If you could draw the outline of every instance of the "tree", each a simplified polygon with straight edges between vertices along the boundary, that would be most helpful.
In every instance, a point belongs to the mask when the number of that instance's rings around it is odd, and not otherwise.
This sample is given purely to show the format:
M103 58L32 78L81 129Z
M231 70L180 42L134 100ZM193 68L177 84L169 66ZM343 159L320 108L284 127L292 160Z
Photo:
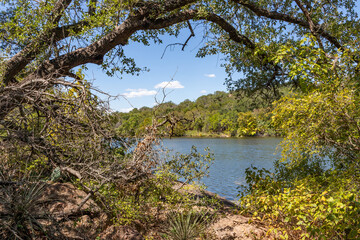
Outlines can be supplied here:
M140 41L147 44L150 39L158 40L157 35L160 31L175 24L185 22L191 19L206 19L210 21L221 23L226 30L231 31L239 42L247 42L245 36L237 35L235 29L216 14L202 14L199 9L201 4L196 1L180 1L176 0L164 1L137 1L133 2L119 1L98 1L64 0L40 2L19 1L15 2L9 1L2 1L5 9L2 13L2 24L1 45L5 55L2 59L2 72L1 77L3 85L0 109L0 118L2 119L16 107L16 103L23 102L26 98L24 92L28 95L39 89L48 89L57 84L61 84L59 77L76 77L71 70L75 67L90 63L102 65L112 75L115 71L126 72L136 72L140 70L134 64L132 60L124 56L121 46L127 44L129 40ZM121 57L117 58L125 66L120 68L114 65L116 61L112 61L115 54ZM28 21L30 15L37 16ZM146 30L145 34L137 33Z
M177 35L179 27L186 27L189 20L205 20L211 23L210 33L216 34L218 40L211 41L199 52L199 56L215 53L221 51L229 56L228 72L233 70L242 71L247 75L246 81L233 82L229 77L228 85L246 89L274 88L278 84L286 81L284 64L275 64L270 57L286 42L298 43L297 38L311 32L318 40L320 47L327 51L344 50L356 35L356 31L346 31L352 28L350 20L356 18L353 1L337 1L333 5L324 0L313 4L307 2L303 3L297 0L295 5L292 1L258 2L233 0L228 2L218 1L173 0L161 1L123 1L65 0L38 2L20 0L15 2L11 1L3 1L1 43L4 54L2 58L2 73L1 78L4 85L2 90L0 110L0 119L4 118L8 112L15 108L17 102L25 101L24 90L29 94L38 89L48 89L59 83L58 78L66 76L75 77L71 70L88 63L100 64L112 75L115 71L135 73L139 71L132 59L125 57L121 46L131 41L140 41L148 45L150 40L159 41L158 34L165 31ZM114 65L114 55L118 55L123 66ZM291 80L297 84L302 84L295 78ZM178 23L177 28L168 28ZM290 25L293 29L287 30Z
M227 56L225 66L229 76L226 82L230 89L242 89L253 92L261 91L267 94L272 93L278 97L277 86L288 83L300 87L304 86L301 76L289 76L289 66L294 66L294 60L296 56L274 63L274 59L282 46L287 45L298 48L303 38L309 34L316 38L316 42L313 48L321 48L329 57L338 51L345 52L347 48L355 57L357 51L354 39L358 39L358 33L355 29L359 23L357 14L354 10L355 1L318 1L314 2L308 1L252 1L246 0L234 1L227 5L220 2L214 3L216 11L222 11L225 20L237 28L238 33L246 36L252 44L235 44L231 37L220 35L221 42L217 37L200 50L199 56L221 52ZM242 72L245 77L234 80L233 73ZM216 35L221 34L221 29L215 27L210 30Z
M116 71L136 73L139 69L134 65L132 60L123 55L121 47L130 39L146 43L154 32L148 32L142 36L135 33L140 30L154 30L167 27L186 20L194 16L196 11L189 10L184 13L176 11L192 1L141 2L61 0L51 1L2 1L0 43L2 50L0 67L1 71L0 102L1 167L0 172L0 206L15 206L2 212L0 235L4 237L36 238L37 230L51 238L55 238L56 226L51 224L44 227L37 220L44 216L32 210L36 207L28 205L25 200L29 198L36 204L43 189L42 181L54 181L60 177L75 182L89 194L77 208L72 210L77 214L87 199L102 200L97 202L112 220L120 216L118 206L131 184L136 194L131 200L134 204L141 204L138 195L153 185L149 184L144 188L144 180L148 180L157 164L151 150L155 139L155 128L148 128L148 136L134 147L131 155L127 153L129 143L114 133L109 120L108 106L93 94L91 87L83 77L81 69L73 69L88 63L101 64L110 76ZM21 188L23 193L36 192L40 193L36 195L19 195ZM116 67L118 59L126 67L120 68ZM65 219L74 212L64 214ZM25 199L22 206L18 199ZM108 194L114 188L118 191ZM113 61L112 56L120 56Z
M151 165L144 172L142 166L135 171L124 171L149 160L140 150L150 150L142 148L134 154L133 161L122 162L125 153L116 154L113 142L122 145L121 139L116 139L110 129L105 127L107 115L106 105L93 95L80 69L91 63L101 65L108 75L123 72L137 74L141 71L132 59L124 55L122 46L134 41L146 44L161 42L160 35L167 33L176 36L181 29L190 29L190 39L193 35L191 24L198 20L207 25L205 46L198 51L198 56L221 53L226 55L225 66L229 76L226 82L230 89L262 92L279 99L278 86L292 84L309 96L303 99L304 103L314 103L321 108L315 96L318 91L321 96L331 95L328 99L341 100L346 106L346 99L335 98L348 90L354 100L349 106L353 105L334 123L344 127L347 133L353 136L348 140L342 134L337 140L337 131L318 135L328 140L318 138L316 142L331 148L339 139L342 146L337 156L350 156L353 160L358 160L356 107L358 102L359 60L358 56L359 20L354 7L357 2L349 0L319 1L296 0L292 1L210 0L155 0L151 1L93 0L52 0L46 1L2 0L0 39L2 53L0 61L0 109L1 145L3 169L2 175L10 174L8 184L22 174L32 178L34 174L24 174L25 170L45 170L50 177L58 167L79 179L96 179L97 184L88 190L91 195L103 185L101 178L108 182L116 179L118 184L139 178L150 173ZM96 165L105 169L100 175L95 171L86 170L88 162L98 157L102 160ZM300 113L295 110L291 116L284 114L284 124L291 123ZM232 72L241 72L245 76L237 81L233 79ZM155 137L152 132L146 143L139 145L148 147ZM317 126L320 115L311 122ZM290 103L300 103L295 99L289 99ZM278 105L287 108L288 104L284 102ZM336 89L329 88L335 83ZM45 168L35 168L41 165ZM295 130L299 131L299 124Z
M229 73L228 86L236 89L273 91L273 95L277 96L279 84L292 83L306 92L317 85L319 77L307 68L297 68L296 62L308 51L321 51L321 54L313 54L309 62L300 66L310 66L314 70L340 67L344 58L348 59L348 72L354 75L351 79L357 79L358 73L357 45L358 32L356 28L359 22L354 8L355 2L349 0L329 2L325 1L310 2L297 0L293 1L265 1L255 2L247 0L215 1L176 0L154 1L106 1L92 0L12 1L2 0L1 19L2 27L0 36L3 53L1 60L0 119L7 139L10 134L22 140L24 134L13 134L19 129L26 129L26 121L19 121L16 125L11 119L21 119L24 107L39 116L55 114L66 117L66 109L60 115L53 106L61 106L63 89L68 88L83 92L88 86L81 75L81 71L75 72L76 67L84 67L90 63L101 65L109 75L126 72L136 74L141 70L135 65L134 60L124 55L122 47L132 41L137 41L148 45L151 40L161 42L160 35L166 33L177 35L182 28L191 28L192 21L202 21L209 26L207 36L214 33L215 39L209 37L205 46L199 50L198 56L221 52L227 55L226 69ZM245 78L236 81L231 78L232 71L244 72ZM75 96L86 106L94 102L85 100L86 93ZM315 40L308 44L301 39L310 36Z

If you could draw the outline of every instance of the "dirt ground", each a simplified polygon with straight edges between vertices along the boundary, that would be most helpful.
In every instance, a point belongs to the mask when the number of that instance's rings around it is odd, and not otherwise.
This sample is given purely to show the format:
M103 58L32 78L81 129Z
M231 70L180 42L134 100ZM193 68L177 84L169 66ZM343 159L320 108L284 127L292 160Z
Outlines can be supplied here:
M89 239L130 240L161 239L160 234L154 234L158 237L150 238L145 238L134 228L126 226L117 226L110 222L106 215L100 209L95 202L90 199L79 210L78 207L88 195L85 192L78 189L69 183L56 183L47 185L43 199L54 199L38 210L44 212L54 217L58 225L56 231L58 236L62 236L61 239ZM217 198L223 204L223 209L214 222L210 225L206 231L206 235L211 236L211 239L229 240L242 239L271 239L265 236L267 230L263 227L249 222L250 218L236 214L236 205L230 201L219 197L210 192L194 188L188 187L183 190L198 198L207 197ZM6 210L6 206L0 206L0 210ZM51 223L44 220L42 224L46 225ZM173 187L177 187L182 183L178 183ZM155 227L153 231L157 231Z

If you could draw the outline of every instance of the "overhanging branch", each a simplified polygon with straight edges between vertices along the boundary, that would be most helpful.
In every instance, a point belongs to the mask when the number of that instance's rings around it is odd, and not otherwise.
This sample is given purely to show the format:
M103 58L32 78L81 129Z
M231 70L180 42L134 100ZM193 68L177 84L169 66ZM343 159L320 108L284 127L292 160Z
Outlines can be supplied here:
M232 0L233 2L243 6L255 13L256 15L264 17L275 20L278 20L294 24L300 26L301 26L310 30L310 26L308 22L298 18L285 14L274 11L270 11L262 8L248 0ZM339 42L336 37L332 36L330 33L326 32L324 28L319 24L318 23L314 23L315 28L317 29L317 33L321 36L326 39L332 44L339 49L343 49L343 47Z

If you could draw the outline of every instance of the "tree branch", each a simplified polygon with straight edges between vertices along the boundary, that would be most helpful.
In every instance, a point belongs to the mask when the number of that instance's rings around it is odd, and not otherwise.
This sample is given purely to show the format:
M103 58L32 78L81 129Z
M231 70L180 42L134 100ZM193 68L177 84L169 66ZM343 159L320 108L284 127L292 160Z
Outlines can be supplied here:
M299 7L305 16L308 22L309 28L311 32L316 39L317 39L319 46L323 51L324 49L324 47L320 37L319 38L319 34L317 32L316 27L311 17L309 12L308 11L302 4L299 0L295 0L296 3Z
M185 48L191 38L195 36L195 34L191 25L189 21L187 21L189 29L191 33L184 43L176 43L168 44L165 48L163 53L161 57L161 59L163 58L165 54L167 49L169 46L180 45L182 46L182 50L183 52Z
M41 51L41 49L48 47L51 43L50 39L53 35L54 30L46 30L42 33L23 49L15 55L5 63L5 70L3 74L3 81L5 85L16 82L15 77L18 73L24 69ZM49 26L56 26L60 20L64 11L70 4L73 0L58 0L54 7L51 13L49 19ZM41 48L38 46L42 46Z
M88 14L91 16L92 16L94 15L96 10L97 0L89 0Z
M262 8L253 3L248 0L232 0L232 1L245 7L249 9L257 15L260 16L265 17L270 19L283 21L304 27L305 28L310 29L310 26L308 22L298 18L285 14L274 11L270 11ZM315 28L317 29L317 33L321 36L326 39L337 48L342 49L343 47L336 38L329 33L325 31L325 30L320 24L314 23Z
M195 34L191 25L189 21L187 21L189 29L191 33L190 35L185 42L182 48L182 51L184 51L184 49L191 38L195 36Z
M109 51L118 45L125 45L132 34L139 30L158 29L164 28L182 22L192 19L205 20L216 23L225 31L229 34L230 39L251 49L255 49L255 44L245 36L238 33L236 29L224 19L214 14L210 13L203 16L198 16L197 10L187 10L164 17L155 19L141 15L130 16L121 24L112 31L99 40L85 47L44 62L35 72L24 79L21 85L26 87L26 89L19 88L19 86L12 88L1 89L9 94L7 94L0 96L0 120L4 118L16 105L24 100L24 90L30 88L31 90L38 89L47 89L54 84L46 83L47 79L55 79L66 75L70 69L80 65L90 63L101 64L103 60L103 56ZM8 101L9 95L13 95L15 101ZM180 1L173 0L172 2L179 4Z

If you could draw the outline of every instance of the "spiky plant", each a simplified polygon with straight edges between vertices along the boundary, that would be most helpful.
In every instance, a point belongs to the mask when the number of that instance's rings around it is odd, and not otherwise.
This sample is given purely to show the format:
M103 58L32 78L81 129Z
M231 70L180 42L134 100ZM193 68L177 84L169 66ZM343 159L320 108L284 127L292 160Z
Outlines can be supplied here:
M0 223L0 236L5 237L8 239L34 239L36 233L42 232L42 235L46 235L42 224L38 220L45 215L39 212L39 206L45 202L41 200L46 184L45 182L25 183L21 183L19 182L1 186L0 201L1 210Z
M204 212L185 211L183 212L170 212L168 215L168 220L169 228L165 234L169 239L176 240L191 240L196 238L205 231L207 225L210 219L209 214Z

